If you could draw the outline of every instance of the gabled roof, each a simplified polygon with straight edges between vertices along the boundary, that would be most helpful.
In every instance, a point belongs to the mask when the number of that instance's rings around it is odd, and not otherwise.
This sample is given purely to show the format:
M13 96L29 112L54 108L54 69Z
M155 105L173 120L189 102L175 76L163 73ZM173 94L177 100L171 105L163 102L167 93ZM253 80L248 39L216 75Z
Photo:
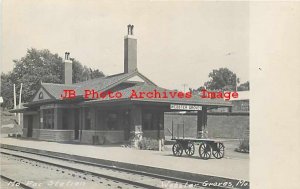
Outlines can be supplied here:
M154 83L149 79L137 71L133 71L135 72L126 73L122 73L104 77L94 79L81 82L72 84L67 84L45 83L41 83L41 88L45 90L48 95L53 99L55 99L60 100L64 90L75 90L76 92L76 96L80 96L83 95L85 89L93 89L96 91L103 91L108 90L113 87L131 78L138 76L148 84L153 86L157 85ZM31 100L31 103L34 98L34 97L39 94L36 93Z
M150 80L143 75L137 71L129 73L123 73L109 76L86 81L67 85L65 84L41 83L41 88L37 92L32 99L36 99L37 93L43 89L51 99L49 99L32 101L27 104L27 106L45 103L46 100L50 102L57 101L62 101L61 96L64 90L75 90L77 98L84 95L85 90L94 90L98 92L103 92L109 90L114 92L118 91L122 94L122 98L118 99L103 98L95 99L89 99L82 102L83 104L98 103L104 103L116 101L139 101L144 102L167 103L187 104L196 105L219 106L231 106L230 102L227 102L222 99L205 99L198 96L194 96L191 98L177 98L179 97L171 98L147 98L147 97L140 99L134 98L130 98L133 89L137 92L152 92L155 90L159 92L169 92L173 91L159 87ZM138 77L138 80L134 79Z
M97 99L83 102L85 104L101 103L105 103L109 101L119 101L126 100L135 101L150 102L165 103L184 104L197 105L218 106L222 107L223 106L232 106L230 102L223 99L218 99L202 98L198 95L194 95L190 98L177 98L179 97L171 98L170 96L167 98L147 98L146 96L143 98L130 98L133 90L134 90L138 93L139 92L152 92L155 90L161 93L165 91L166 92L176 92L171 90L170 90L156 86L150 85L146 83L136 83L131 86L122 88L122 85L119 85L114 88L111 89L113 92L116 91L120 92L122 95L122 97L118 99L102 98Z

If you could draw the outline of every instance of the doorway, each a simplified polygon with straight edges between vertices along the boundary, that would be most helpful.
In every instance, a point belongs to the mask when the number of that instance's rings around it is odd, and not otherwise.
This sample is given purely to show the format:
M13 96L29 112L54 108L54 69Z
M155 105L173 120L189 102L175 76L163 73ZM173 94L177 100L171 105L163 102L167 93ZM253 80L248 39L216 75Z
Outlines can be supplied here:
M75 109L75 121L74 132L75 140L78 140L79 138L79 115L80 117L79 109Z
M34 116L30 115L28 117L28 124L27 133L27 137L32 137L33 125L33 117Z
M130 138L130 111L125 111L123 114L123 119L124 133L124 137L125 141L128 141Z

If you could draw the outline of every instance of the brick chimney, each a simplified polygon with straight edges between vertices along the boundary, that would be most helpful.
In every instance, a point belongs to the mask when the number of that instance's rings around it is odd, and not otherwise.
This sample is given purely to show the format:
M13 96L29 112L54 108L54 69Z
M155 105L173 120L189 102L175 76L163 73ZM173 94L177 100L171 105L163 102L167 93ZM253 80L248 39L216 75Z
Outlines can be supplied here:
M64 78L65 84L72 84L72 61L71 61L69 56L70 54L69 52L65 52L64 67Z
M128 73L137 70L137 40L134 36L133 33L134 25L128 25L127 28L128 33L127 34L124 38L124 73Z

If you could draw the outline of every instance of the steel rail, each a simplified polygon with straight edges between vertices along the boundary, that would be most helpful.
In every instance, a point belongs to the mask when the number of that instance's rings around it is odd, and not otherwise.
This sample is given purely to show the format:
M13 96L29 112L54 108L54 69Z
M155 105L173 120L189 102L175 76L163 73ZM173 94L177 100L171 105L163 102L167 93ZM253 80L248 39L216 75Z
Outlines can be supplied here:
M0 152L2 154L8 155L12 156L29 160L54 166L70 170L75 171L86 174L87 173L93 176L101 177L107 179L124 183L144 188L155 189L159 189L162 187L158 187L146 184L139 182L134 181L116 177L111 176L103 174L97 173L90 171L85 170L67 166L50 162L44 161L39 159L27 157L25 156L13 154L5 152ZM68 161L70 161L69 159Z
M94 166L102 168L110 169L122 172L132 173L134 174L147 176L156 178L157 179L161 179L179 183L184 184L188 183L196 186L205 187L201 185L204 182L198 182L196 181L179 178L168 176L151 173L147 172L134 170L130 169L123 168L112 166L95 163L84 161L56 156L51 155L32 152L22 151L24 150L18 150L1 147L2 148L8 150L21 152L31 154L42 156L50 158L58 159L66 161L70 161L86 165ZM225 188L223 187L209 187L212 188Z
M9 182L16 183L18 183L20 187L21 187L25 189L34 189L30 187L21 182L19 182L13 179L8 177L1 174L0 176L2 180L3 179Z

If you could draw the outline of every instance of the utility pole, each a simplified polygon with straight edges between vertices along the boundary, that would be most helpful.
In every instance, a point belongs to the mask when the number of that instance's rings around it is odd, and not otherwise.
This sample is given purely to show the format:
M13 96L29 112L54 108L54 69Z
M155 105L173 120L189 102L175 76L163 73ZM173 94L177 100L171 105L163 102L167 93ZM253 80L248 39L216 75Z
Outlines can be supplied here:
M3 99L1 95L2 94L1 91L1 78L0 80L0 106L1 106L1 104L3 103ZM0 108L0 125L2 128L2 107L1 107Z
M16 109L16 91L15 84L13 84L13 89L14 103L14 109ZM16 112L15 115L16 117Z
M189 85L185 83L183 85L184 89L184 93L185 91L186 86L187 86Z
M18 106L19 110L21 107L21 103L22 89L22 83L21 83L19 97L19 108ZM21 121L20 123L21 119L21 113L18 113L18 121L19 125L21 125Z

